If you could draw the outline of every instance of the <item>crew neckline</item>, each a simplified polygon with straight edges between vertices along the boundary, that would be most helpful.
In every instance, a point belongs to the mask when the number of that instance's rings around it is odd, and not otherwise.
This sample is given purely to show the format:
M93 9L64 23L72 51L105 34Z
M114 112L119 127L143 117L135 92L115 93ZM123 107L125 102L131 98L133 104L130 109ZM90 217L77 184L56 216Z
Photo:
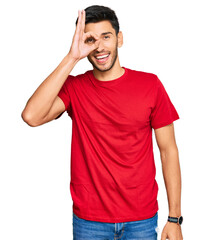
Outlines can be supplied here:
M128 69L124 67L122 65L122 69L123 67L125 71L121 76L117 78L112 80L108 80L106 81L100 80L95 77L93 73L93 70L90 70L88 71L93 81L97 84L103 86L109 86L113 85L112 86L119 83L120 82L125 79L128 73Z

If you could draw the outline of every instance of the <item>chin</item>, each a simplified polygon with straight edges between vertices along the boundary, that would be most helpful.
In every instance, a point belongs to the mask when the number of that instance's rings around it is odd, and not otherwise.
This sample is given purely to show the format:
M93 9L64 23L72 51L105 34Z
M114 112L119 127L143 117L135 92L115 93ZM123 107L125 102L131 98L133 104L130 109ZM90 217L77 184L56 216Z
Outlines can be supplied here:
M93 65L93 67L102 72L104 72L110 70L112 67L112 65L106 66L99 66Z

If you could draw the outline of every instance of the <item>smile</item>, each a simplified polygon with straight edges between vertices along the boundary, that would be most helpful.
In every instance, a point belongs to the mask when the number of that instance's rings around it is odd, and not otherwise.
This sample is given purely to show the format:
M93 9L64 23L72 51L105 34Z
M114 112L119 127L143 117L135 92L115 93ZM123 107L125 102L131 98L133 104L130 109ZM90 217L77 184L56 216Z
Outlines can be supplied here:
M96 56L98 57L95 56L96 59L98 63L102 63L106 62L109 58L109 55L111 54L105 54L107 55Z

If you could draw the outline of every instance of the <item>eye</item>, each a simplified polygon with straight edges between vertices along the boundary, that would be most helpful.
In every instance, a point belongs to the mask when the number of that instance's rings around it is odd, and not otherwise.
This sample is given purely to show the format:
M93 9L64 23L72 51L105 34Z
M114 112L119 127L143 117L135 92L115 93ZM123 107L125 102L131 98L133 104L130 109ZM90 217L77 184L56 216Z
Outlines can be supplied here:
M106 39L109 39L111 37L107 35L103 37Z
M93 38L89 38L85 41L88 43L91 43L95 40Z

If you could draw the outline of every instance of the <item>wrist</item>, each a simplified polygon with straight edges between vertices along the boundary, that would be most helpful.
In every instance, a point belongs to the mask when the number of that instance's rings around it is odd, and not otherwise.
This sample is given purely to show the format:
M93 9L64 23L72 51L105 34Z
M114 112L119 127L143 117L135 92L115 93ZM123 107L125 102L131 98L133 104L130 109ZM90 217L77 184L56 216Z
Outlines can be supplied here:
M64 58L66 62L68 62L70 64L74 65L81 59L75 58L74 58L70 52L64 57Z
M181 208L180 204L174 204L176 205L171 205L173 206L169 207L169 216L176 217L182 216L181 215Z
M76 63L77 63L80 59L73 56L71 52L69 52L66 56L71 62Z
M172 217L180 217L181 215L181 210L170 210L168 215Z

